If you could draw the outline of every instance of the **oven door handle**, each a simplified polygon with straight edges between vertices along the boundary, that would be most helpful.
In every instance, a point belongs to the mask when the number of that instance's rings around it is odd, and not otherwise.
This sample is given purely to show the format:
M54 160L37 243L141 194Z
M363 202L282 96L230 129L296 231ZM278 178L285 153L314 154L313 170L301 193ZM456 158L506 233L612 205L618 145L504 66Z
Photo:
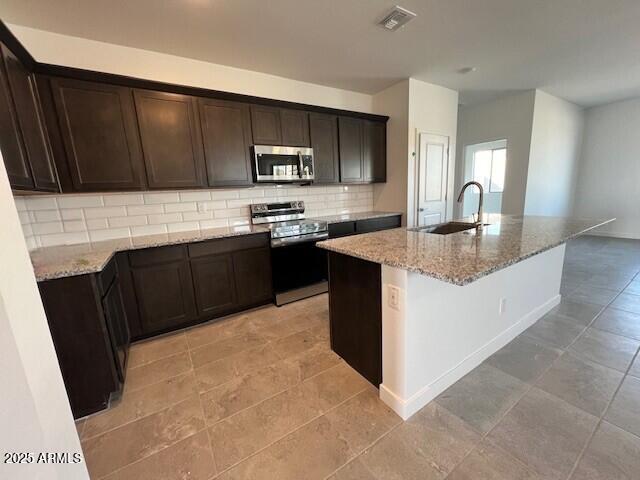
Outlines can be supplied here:
M276 248L294 244L298 244L302 243L313 242L326 239L329 237L328 231L325 231L308 234L298 235L289 237L275 238L271 239L271 247Z
M302 152L300 151L297 152L298 158L298 166L299 168L298 173L300 178L303 178L303 159Z

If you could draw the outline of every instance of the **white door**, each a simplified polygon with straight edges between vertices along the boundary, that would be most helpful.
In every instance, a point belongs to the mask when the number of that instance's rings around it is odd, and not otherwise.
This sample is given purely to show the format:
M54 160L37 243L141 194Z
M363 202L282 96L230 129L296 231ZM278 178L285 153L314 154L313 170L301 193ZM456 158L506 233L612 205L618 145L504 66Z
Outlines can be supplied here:
M424 133L419 133L418 180L419 178L417 209L418 226L434 224L444 222L446 217L447 183L449 155L449 137Z

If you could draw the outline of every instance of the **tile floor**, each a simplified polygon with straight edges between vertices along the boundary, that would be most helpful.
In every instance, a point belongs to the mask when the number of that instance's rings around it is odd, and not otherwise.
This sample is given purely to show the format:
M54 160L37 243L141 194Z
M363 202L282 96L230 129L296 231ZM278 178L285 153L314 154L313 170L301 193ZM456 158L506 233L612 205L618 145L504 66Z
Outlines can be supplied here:
M543 319L441 395L408 421L404 423L377 398L377 391L329 350L327 296L321 296L281 308L268 307L133 346L126 388L121 402L107 411L76 422L89 469L94 479L225 479L329 479L333 480L440 479L573 479L640 479L640 336L640 264L640 242L583 237L568 244L562 286L563 302Z

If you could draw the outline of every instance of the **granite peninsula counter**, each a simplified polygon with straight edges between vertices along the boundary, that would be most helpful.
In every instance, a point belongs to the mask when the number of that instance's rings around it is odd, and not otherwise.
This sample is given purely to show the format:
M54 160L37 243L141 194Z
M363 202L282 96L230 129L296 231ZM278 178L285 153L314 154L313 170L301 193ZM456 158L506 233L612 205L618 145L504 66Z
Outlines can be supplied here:
M443 235L401 228L324 241L316 244L329 252L329 291L332 349L380 389L380 398L404 418L408 418L468 372L529 327L560 302L559 294L566 241L614 220L584 220L571 218L528 216L490 215L484 217L485 227Z

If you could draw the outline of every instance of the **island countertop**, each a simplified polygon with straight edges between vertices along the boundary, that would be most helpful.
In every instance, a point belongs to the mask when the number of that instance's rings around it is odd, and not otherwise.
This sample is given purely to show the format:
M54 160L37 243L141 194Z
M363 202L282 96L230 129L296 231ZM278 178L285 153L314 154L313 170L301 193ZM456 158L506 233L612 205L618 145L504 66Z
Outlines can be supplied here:
M486 214L483 222L489 224L481 230L472 229L447 235L432 234L401 228L317 242L318 247L331 251L429 276L450 283L462 286L535 255L560 245L577 236L614 220L588 220L562 217L518 216ZM472 221L468 219L459 221Z

